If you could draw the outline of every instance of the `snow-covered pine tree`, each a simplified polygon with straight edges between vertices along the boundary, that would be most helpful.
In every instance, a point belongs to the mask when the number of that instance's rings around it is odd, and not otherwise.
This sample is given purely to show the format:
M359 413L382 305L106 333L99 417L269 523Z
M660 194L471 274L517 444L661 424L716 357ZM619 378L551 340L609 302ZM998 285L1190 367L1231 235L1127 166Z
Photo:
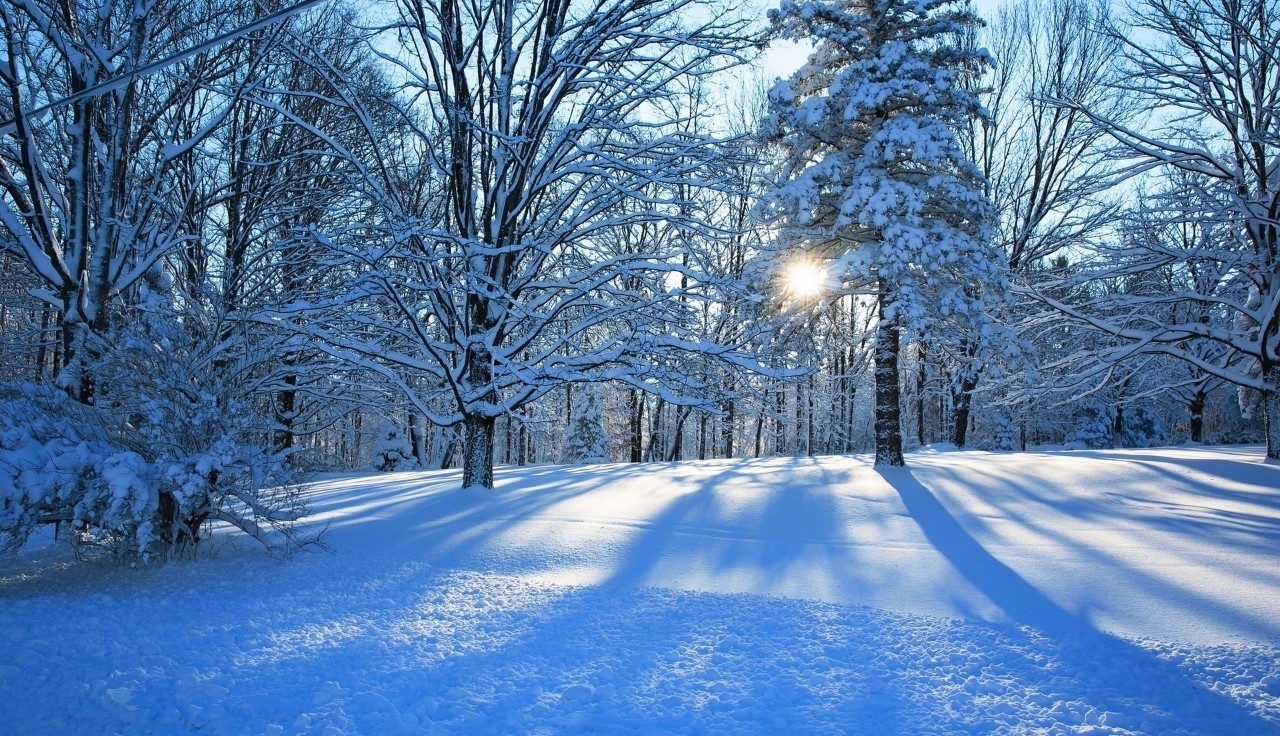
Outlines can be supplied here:
M603 408L597 393L588 386L584 386L577 391L563 450L563 462L570 464L589 464L614 462L609 453L609 437L603 426Z
M902 465L898 357L902 330L922 332L928 327L969 331L979 341L992 332L983 295L1004 290L1004 258L991 244L991 208L979 169L967 159L956 134L983 111L977 98L959 82L964 75L976 75L990 62L986 52L959 44L961 32L982 23L966 6L952 0L836 0L831 2L786 0L770 14L775 38L812 42L816 49L805 66L772 90L764 130L781 144L784 154L776 188L766 200L767 212L789 227L814 251L824 252L847 285L877 294L878 324L875 343L876 417L876 465Z
M417 469L417 460L413 453L413 448L407 437L394 423L388 422L384 426L374 447L371 464L374 469L384 472L397 472Z

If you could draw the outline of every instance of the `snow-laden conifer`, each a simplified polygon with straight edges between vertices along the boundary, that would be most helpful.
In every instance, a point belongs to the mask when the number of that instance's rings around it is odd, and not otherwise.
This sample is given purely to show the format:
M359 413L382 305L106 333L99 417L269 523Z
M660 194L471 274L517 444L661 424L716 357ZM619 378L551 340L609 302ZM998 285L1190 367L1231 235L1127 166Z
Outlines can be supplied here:
M603 425L603 407L597 393L589 387L575 393L575 401L566 437L563 453L563 462L573 464L588 464L613 462L609 452L609 437Z
M855 0L851 2L785 2L770 14L775 37L812 42L816 47L807 64L772 90L764 129L780 143L785 156L765 210L784 225L788 236L833 262L837 276L848 286L876 293L878 314L876 341L876 463L902 465L898 357L901 330L936 333L930 343L945 348L961 333L982 341L995 333L987 305L1005 290L1004 258L991 244L991 209L978 168L967 158L957 136L970 120L984 114L978 99L961 81L990 63L986 52L959 43L962 32L982 22L972 12L954 2L907 2L903 0Z

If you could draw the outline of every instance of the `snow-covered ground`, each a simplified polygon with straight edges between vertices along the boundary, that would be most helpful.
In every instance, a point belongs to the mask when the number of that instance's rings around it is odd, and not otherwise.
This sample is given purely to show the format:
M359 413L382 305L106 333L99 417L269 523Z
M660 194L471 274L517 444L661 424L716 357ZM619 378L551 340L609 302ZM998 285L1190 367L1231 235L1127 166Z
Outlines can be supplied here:
M214 540L204 560L137 572L72 563L55 547L0 564L0 732L11 734L416 734L686 733L701 734L1147 733L1230 734L1280 733L1280 466L1263 464L1259 447L1005 454L929 452L909 456L910 468L878 473L864 456L498 470L496 492L461 492L453 472L328 477L317 484L314 504L332 550L276 561Z

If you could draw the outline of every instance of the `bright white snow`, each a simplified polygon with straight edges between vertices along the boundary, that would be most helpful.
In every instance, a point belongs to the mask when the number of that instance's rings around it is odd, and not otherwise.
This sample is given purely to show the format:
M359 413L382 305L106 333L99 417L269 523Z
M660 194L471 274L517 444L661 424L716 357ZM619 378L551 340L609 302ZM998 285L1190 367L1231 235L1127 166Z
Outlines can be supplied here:
M453 472L331 477L317 484L314 503L334 553L303 554L281 563L215 540L208 560L137 572L72 563L58 547L35 551L0 568L0 730L13 734L824 733L1280 733L1280 467L1262 464L1259 447L1008 454L929 452L909 457L911 468L877 473L863 456L498 470L496 492L459 491Z

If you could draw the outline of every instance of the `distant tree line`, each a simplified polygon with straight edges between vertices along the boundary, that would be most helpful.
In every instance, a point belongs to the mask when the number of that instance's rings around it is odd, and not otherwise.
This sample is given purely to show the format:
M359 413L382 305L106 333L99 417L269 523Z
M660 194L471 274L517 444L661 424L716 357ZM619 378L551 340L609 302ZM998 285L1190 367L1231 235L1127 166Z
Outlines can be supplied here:
M985 23L961 2L782 2L765 23L715 1L400 0L357 10L336 0L145 75L132 72L286 6L279 4L2 0L0 103L11 124L0 141L0 500L0 541L13 550L41 523L67 523L81 541L132 559L188 555L214 522L231 523L273 549L298 546L306 469L461 467L465 486L493 487L495 465L874 452L878 464L902 465L904 449L939 443L996 450L1261 440L1280 459L1280 17L1266 0L1149 0L1118 16L1102 0L1011 0ZM759 46L780 38L811 44L809 62L786 80L741 82ZM126 80L99 94L80 94L112 79Z

